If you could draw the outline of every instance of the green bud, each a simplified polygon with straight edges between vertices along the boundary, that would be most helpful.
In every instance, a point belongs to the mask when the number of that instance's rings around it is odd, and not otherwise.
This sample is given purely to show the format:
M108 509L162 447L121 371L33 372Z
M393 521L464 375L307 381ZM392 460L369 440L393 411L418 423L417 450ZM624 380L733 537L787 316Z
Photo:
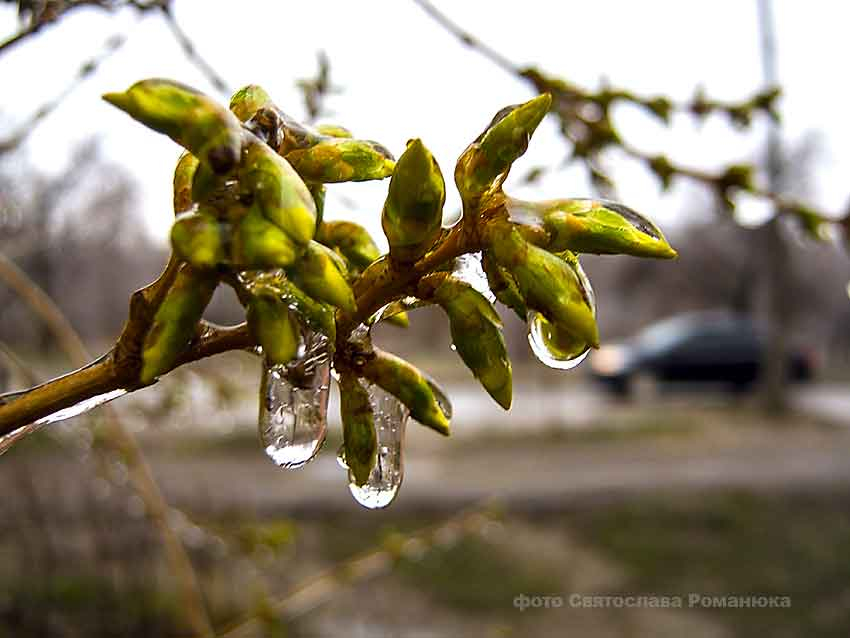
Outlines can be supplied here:
M449 435L449 417L441 406L435 393L436 383L430 379L410 363L391 354L375 348L374 356L367 361L363 368L364 376L400 400L410 411L412 418L444 435Z
M325 136L337 138L353 138L352 132L342 126L331 124L321 124L316 127L317 132Z
M142 353L142 365L139 380L142 385L150 384L160 375L172 368L195 334L200 319L211 298L218 281L215 275L196 270L185 264L178 272L174 282L157 310L143 344Z
M489 288L500 302L513 310L522 321L526 321L528 309L516 283L512 275L497 263L489 251L482 251L482 266L487 278Z
M585 340L594 347L599 345L598 331L593 311L584 293L584 288L575 270L563 259L525 241L517 230L508 224L495 224L489 227L488 239L493 256L500 265L511 273L528 308L539 312L552 323Z
M552 99L550 94L545 93L523 104L506 107L498 112L489 126L461 155L455 168L455 181L464 201L477 198L487 191L501 186L513 162L525 153L531 136L549 109Z
M400 328L407 328L410 326L408 313L403 311L394 314L388 317L384 321L390 324Z
M293 264L304 249L295 244L288 234L266 219L257 206L253 206L245 216L239 221L233 242L231 255L234 265L244 269L284 268Z
M191 88L171 81L160 79L149 79L136 83L123 93L106 93L103 98L146 126L168 136L211 167L216 174L226 174L234 168L239 160L242 136L242 128L237 118L210 98Z
M239 172L240 186L247 196L251 196L265 217L288 235L292 241L299 245L305 245L313 238L316 228L316 205L308 188L286 160L277 155L265 144L255 140L247 146Z
M247 322L250 332L262 349L269 362L273 364L285 364L292 360L296 355L300 339L297 321L286 304L278 298L270 295L257 295L252 297L247 306Z
M366 483L377 458L377 440L372 409L368 393L357 378L349 372L342 372L340 376L339 386L340 394L340 405L345 455L345 460L355 479L356 485L362 485Z
M382 179L391 175L395 164L391 153L378 143L370 141L329 137L308 148L301 148L290 151L285 156L298 174L305 180L310 182L331 183Z
M193 205L192 188L194 176L199 163L198 159L189 152L184 152L181 155L176 166L173 179L173 205L175 216L190 209Z
M317 240L329 247L338 249L349 262L359 270L364 270L382 254L366 229L356 223L347 221L330 221L322 224L317 233Z
M532 320L540 323L534 328L539 331L543 344L550 355L558 360L567 361L574 360L588 349L589 345L585 340L566 330L550 322L540 314Z
M350 313L357 311L354 295L346 279L345 265L341 258L328 248L315 241L311 241L304 252L288 272L292 280L309 295L320 301L329 303Z
M442 210L445 200L445 183L437 162L418 138L408 142L407 148L398 161L390 183L382 214L382 228L389 241L391 256L402 261L414 261L432 246L440 234L442 217Z
M229 108L241 122L246 122L260 109L271 104L271 98L263 88L257 85L248 85L235 92L230 101Z
M673 258L677 255L656 225L644 216L620 204L590 199L557 200L536 203L507 199L507 208L511 218L535 215L539 217L550 237L549 250L555 252L568 250L585 253L610 254L626 254L640 257Z
M265 295L281 299L289 308L295 312L301 322L307 325L311 330L322 333L327 336L332 347L336 337L335 309L330 305L315 300L289 280L280 270L272 271L251 273L248 279L247 288L254 296Z
M179 215L171 229L171 241L173 249L176 255L196 268L201 269L213 269L226 262L227 258L224 245L225 238L229 233L229 227L222 225L218 220L211 216L201 212Z
M449 318L452 340L459 355L495 401L506 410L510 408L512 397L512 372L501 328L502 324L497 312L486 298L467 283L453 277L447 277L436 289L434 299L445 311Z

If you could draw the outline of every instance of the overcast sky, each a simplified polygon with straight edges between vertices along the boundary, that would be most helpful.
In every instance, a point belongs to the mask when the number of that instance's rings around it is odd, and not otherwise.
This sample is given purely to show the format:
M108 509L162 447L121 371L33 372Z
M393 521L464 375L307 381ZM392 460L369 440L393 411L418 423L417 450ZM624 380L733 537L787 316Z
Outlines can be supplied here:
M317 50L326 50L332 64L332 80L344 90L327 103L335 115L325 119L347 126L359 136L379 140L398 155L409 137L418 136L433 150L450 182L456 157L500 107L532 97L530 88L458 42L408 0L279 2L176 0L176 16L201 53L232 86L261 83L284 110L299 118L305 114L294 80L315 73ZM580 2L533 0L518 2L433 0L450 17L518 64L533 63L548 72L594 88L602 76L619 86L643 93L664 93L685 101L700 84L712 98L742 100L762 86L755 1L674 2L661 0ZM144 216L151 233L164 242L171 219L171 173L179 151L171 141L146 129L99 99L100 93L123 89L143 77L169 77L214 93L202 74L185 59L163 21L153 14L139 21L132 10L114 15L85 8L0 57L0 129L6 131L63 88L82 61L96 54L110 35L126 32L130 40L32 134L24 149L29 162L49 171L61 171L74 144L96 135L110 158L122 164L139 182ZM850 57L850 10L844 2L774 0L785 134L792 142L814 132L822 143L812 194L813 202L831 211L842 211L850 195L850 143L846 65ZM764 125L744 136L718 117L700 127L681 116L670 132L642 114L622 108L616 119L633 145L703 168L752 158L764 138ZM696 215L703 200L690 188L679 185L670 197L660 194L653 178L630 162L614 159L610 165L619 181L620 199L669 227L683 217ZM541 127L507 190L526 198L587 196L591 193L581 170L560 170L532 187L515 184L528 167L559 164L567 151L550 116ZM380 233L378 220L386 182L333 186L327 216L352 216ZM14 11L5 5L0 12L0 32L11 34L16 28ZM451 187L446 212L456 209L459 200Z

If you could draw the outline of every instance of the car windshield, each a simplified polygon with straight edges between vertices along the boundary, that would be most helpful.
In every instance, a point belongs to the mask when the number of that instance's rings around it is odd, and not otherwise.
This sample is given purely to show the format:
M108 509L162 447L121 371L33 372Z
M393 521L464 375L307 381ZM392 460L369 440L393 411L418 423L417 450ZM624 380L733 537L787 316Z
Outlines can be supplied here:
M724 314L691 314L678 316L653 324L645 329L636 336L634 342L641 351L647 354L657 353L666 351L693 336L735 335L739 337L755 339L755 335L752 324L747 320Z
M683 316L666 320L652 325L640 332L635 338L636 345L643 351L649 353L663 351L684 339L693 332L694 326L693 318L689 316Z

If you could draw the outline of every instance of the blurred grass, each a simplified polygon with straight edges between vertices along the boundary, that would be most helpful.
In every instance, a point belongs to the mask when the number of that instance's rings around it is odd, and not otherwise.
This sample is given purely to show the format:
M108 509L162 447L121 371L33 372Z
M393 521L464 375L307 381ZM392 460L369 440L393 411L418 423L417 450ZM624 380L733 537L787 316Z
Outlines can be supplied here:
M850 507L850 495L844 492L788 495L734 491L674 498L648 498L596 508L578 509L560 522L569 530L578 531L584 541L625 565L631 574L629 588L641 592L680 594L693 592L711 595L764 595L791 596L791 608L714 608L701 613L721 616L738 636L768 635L776 637L793 636L844 637L850 635Z

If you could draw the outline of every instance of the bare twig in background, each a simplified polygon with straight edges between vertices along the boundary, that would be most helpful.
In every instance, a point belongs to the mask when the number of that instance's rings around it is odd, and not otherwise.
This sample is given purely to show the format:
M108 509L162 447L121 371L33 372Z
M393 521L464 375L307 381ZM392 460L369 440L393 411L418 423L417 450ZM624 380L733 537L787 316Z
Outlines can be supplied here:
M85 6L95 7L111 11L123 7L132 7L139 11L139 19L152 10L159 9L166 23L188 60L196 66L217 91L228 96L232 93L232 89L219 73L203 58L198 54L196 46L174 17L171 0L153 0L146 2L135 0L76 0L62 3L48 15L33 16L30 25L17 34L0 44L0 54L17 43L38 32L45 25L55 23L73 9ZM57 96L41 106L0 143L0 155L15 150L45 118L62 105L65 99L98 70L99 66L125 43L127 35L114 35L105 42L101 52L82 64L72 80Z
M181 541L169 523L170 510L135 438L121 423L115 411L106 406L103 412L107 434L106 440L112 451L120 456L127 465L130 477L145 506L148 515L159 531L168 561L179 584L187 617L194 633L200 636L212 636L213 632L194 569ZM48 325L59 345L74 365L84 366L92 359L80 338L59 309L47 295L14 264L0 254L0 279L16 292L38 317Z
M234 92L231 87L213 67L202 57L198 53L194 43L175 19L171 2L163 2L160 6L164 19L188 60L197 67L216 90L228 97Z
M71 94L87 79L95 73L103 62L122 47L128 36L117 34L110 37L104 44L101 51L95 56L83 63L67 86L55 97L41 106L21 124L4 140L0 141L0 155L16 150L42 121L48 117Z
M6 343L0 341L0 353L19 374L24 380L28 386L36 385L41 381L38 377L17 355Z
M495 508L492 504L478 503L444 521L417 531L391 538L378 547L359 554L327 569L293 587L262 614L271 618L258 617L259 615L240 621L217 634L218 638L234 638L252 634L270 619L276 622L298 618L326 601L342 588L389 572L400 557L413 553L420 554L438 544L442 538L456 539L463 534L479 534L486 525L493 521Z
M625 141L614 125L610 112L612 106L620 101L634 104L668 125L673 112L680 110L700 119L714 113L722 113L736 126L747 127L755 114L762 113L777 121L778 115L775 104L780 94L777 88L771 87L740 103L718 101L707 98L700 89L689 102L677 103L664 96L646 97L624 90L605 85L596 92L589 91L562 79L548 75L536 68L516 65L451 20L428 0L412 0L429 16L468 47L476 51L507 72L531 84L538 93L549 92L553 97L552 113L558 118L562 135L572 144L570 160L578 160L584 163L594 184L604 189L612 187L611 179L599 168L600 153L609 148L618 148L634 159L644 164L658 179L664 188L668 188L675 177L682 177L702 184L715 194L728 210L734 209L734 196L742 191L773 202L780 213L793 216L804 230L817 239L824 239L826 227L836 222L841 226L850 228L850 217L826 214L805 203L754 184L754 167L742 164L733 164L717 172L710 172L674 163L666 156L646 153Z
M319 51L317 55L318 63L317 73L314 77L301 79L296 82L297 87L302 91L309 122L314 122L322 116L330 114L324 103L331 94L339 93L340 89L332 84L330 77L330 61L324 51Z

